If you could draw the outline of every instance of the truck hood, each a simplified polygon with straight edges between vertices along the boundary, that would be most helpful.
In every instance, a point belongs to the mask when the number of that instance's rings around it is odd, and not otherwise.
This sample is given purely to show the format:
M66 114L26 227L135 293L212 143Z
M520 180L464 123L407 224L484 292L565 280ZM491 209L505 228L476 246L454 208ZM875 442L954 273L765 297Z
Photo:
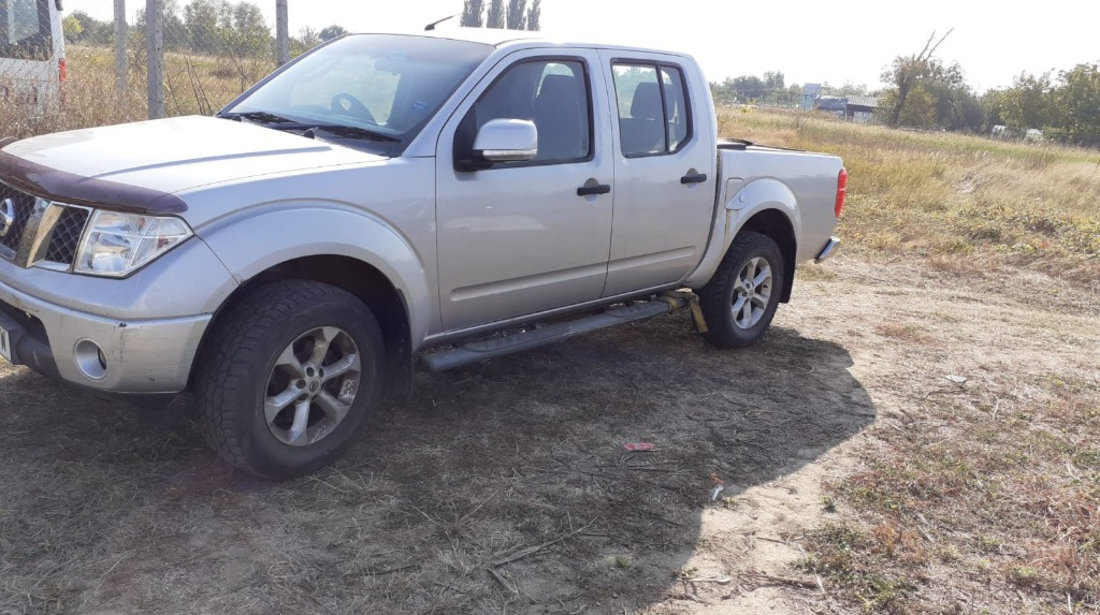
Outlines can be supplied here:
M181 194L194 188L255 177L343 165L379 163L386 158L254 124L202 116L189 116L43 135L7 144L0 141L0 178L19 189L61 201L87 205L102 205L134 211L171 213L187 210Z

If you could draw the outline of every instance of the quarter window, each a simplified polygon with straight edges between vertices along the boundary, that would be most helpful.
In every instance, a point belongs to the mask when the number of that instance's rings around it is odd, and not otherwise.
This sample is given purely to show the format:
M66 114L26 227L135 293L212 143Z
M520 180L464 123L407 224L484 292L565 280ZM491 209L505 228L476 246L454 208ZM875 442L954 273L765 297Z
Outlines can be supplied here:
M691 118L682 72L678 67L654 64L616 63L613 68L619 118L621 149L624 156L633 157L668 154L678 152L691 138Z

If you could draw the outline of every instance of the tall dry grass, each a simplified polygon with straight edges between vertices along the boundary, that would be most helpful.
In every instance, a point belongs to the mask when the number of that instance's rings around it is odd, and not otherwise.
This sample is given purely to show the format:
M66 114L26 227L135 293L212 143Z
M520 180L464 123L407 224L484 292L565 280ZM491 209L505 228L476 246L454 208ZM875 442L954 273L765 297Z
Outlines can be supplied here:
M120 93L117 88L112 51L106 48L73 46L67 49L68 77L62 86L60 103L43 114L33 114L17 107L0 114L0 135L22 137L52 132L144 120L148 118L146 67L142 53L131 53L127 88ZM165 108L168 115L212 114L275 68L274 60L260 58L240 58L167 53L165 57Z
M848 203L839 231L846 241L845 250L888 256L960 257L1021 265L1056 266L1076 280L1100 277L1100 152L1056 146L1003 142L969 135L899 131L877 126L852 124L816 114L722 108L719 113L720 134L771 144L840 154L850 174Z

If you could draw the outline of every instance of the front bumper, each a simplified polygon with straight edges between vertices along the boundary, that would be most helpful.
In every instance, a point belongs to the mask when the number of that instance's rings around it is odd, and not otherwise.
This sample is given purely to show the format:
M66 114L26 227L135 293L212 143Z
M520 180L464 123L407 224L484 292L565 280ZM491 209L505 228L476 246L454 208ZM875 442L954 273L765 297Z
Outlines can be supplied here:
M8 333L13 363L25 365L42 374L101 391L120 393L176 393L186 388L193 360L204 332L212 317L208 314L190 317L146 320L128 320L110 319L66 308L31 296L0 282L0 326Z
M195 356L213 314L238 284L204 242L193 237L127 279L98 278L48 270L39 267L21 268L0 257L0 325L10 336L13 363L23 364L40 373L103 392L131 394L171 394L186 389Z

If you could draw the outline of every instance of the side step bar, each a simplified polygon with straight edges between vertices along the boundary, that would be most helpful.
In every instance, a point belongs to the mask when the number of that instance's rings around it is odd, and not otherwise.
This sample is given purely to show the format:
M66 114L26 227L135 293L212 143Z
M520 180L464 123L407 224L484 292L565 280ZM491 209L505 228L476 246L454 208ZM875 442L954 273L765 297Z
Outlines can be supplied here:
M428 370L436 372L458 367L521 351L529 350L585 333L674 311L686 305L688 301L685 295L667 294L655 300L614 308L601 313L569 321L558 322L518 333L473 342L449 349L423 355L421 361Z

